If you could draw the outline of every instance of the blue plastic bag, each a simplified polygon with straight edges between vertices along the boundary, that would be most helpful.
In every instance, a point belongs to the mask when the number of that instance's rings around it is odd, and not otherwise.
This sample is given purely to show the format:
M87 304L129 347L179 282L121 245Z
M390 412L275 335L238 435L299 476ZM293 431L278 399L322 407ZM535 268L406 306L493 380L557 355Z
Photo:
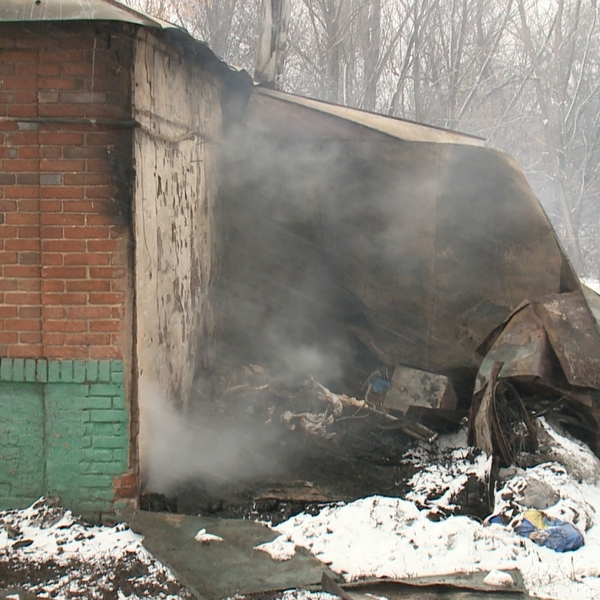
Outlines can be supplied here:
M521 521L516 524L514 528L517 533L523 537L527 537L536 543L542 546L547 547L557 552L561 552L574 551L584 545L584 538L580 531L571 524L548 516L537 510L529 510L524 513Z

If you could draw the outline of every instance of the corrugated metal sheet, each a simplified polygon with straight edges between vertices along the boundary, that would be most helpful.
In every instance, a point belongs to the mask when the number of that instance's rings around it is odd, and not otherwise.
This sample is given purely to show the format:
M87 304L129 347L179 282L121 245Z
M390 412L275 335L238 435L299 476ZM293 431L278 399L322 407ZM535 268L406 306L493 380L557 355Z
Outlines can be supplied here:
M0 21L10 21L14 22L27 21L95 20L119 21L163 29L167 28L180 29L174 25L167 22L126 6L115 0L0 0Z

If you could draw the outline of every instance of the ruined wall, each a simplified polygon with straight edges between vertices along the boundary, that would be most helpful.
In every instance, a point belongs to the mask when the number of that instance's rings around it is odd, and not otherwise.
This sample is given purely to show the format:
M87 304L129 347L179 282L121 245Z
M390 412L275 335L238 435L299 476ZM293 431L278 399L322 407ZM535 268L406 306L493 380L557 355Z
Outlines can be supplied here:
M173 400L183 405L187 402L197 363L207 359L210 353L213 321L208 292L215 269L215 222L217 141L221 130L221 91L218 76L197 56L188 56L183 48L163 42L158 32L139 30L134 63L134 115L141 125L135 130L134 147L136 176L135 199L137 350L140 404L143 410L144 397L156 383Z
M469 399L480 358L476 349L523 300L568 290L568 267L553 230L522 172L510 157L490 149L454 143L407 142L313 111L315 116L289 102L277 109L264 102L255 107L251 98L245 131L230 143L228 172L236 173L224 187L229 235L223 260L222 323L223 357L241 364L260 364L287 383L298 383L311 376L334 389L359 395L366 378L376 369L401 364L450 376L459 392Z
M116 498L114 486L136 480L134 471L121 478L135 464L128 451L128 429L132 331L131 235L129 222L132 141L131 86L132 27L105 23L0 23L0 398L0 506L21 506L42 493L59 494L69 508L88 513L110 511ZM129 486L127 494L135 496L135 486Z

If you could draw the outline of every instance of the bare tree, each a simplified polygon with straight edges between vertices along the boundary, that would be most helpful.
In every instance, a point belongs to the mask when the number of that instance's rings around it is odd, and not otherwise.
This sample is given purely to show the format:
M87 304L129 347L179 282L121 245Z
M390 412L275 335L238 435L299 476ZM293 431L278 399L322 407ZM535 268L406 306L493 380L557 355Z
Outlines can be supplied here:
M182 26L189 31L191 35L208 43L216 54L230 64L244 68L251 73L255 62L261 0L195 0L190 2L181 0L124 0L134 7Z
M598 109L600 105L600 87L597 3L580 0L558 0L540 7L524 0L517 0L522 47L531 67L538 111L542 126L543 151L547 158L545 191L556 198L567 249L576 269L580 272L585 272L584 258L581 241L590 229L586 221L595 211L598 195L598 163L600 159L600 141L598 137Z
M303 0L294 5L287 62L288 68L284 83L289 89L312 96L370 110L384 109L386 94L381 92L382 80L400 44L404 30L396 0Z

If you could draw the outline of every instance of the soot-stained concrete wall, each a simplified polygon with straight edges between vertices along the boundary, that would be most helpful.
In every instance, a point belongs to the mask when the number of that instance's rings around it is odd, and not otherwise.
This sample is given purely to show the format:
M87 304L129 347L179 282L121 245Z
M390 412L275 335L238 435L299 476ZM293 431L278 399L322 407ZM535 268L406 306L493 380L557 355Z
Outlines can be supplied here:
M209 62L217 59L189 56L181 47L167 42L156 32L140 29L137 36L134 64L134 117L142 125L135 130L134 149L136 174L135 210L137 326L137 353L140 401L143 409L144 396L157 384L170 399L182 405L187 404L196 367L210 361L214 326L209 291L217 267L215 206L217 197L216 161L221 130L221 81Z

